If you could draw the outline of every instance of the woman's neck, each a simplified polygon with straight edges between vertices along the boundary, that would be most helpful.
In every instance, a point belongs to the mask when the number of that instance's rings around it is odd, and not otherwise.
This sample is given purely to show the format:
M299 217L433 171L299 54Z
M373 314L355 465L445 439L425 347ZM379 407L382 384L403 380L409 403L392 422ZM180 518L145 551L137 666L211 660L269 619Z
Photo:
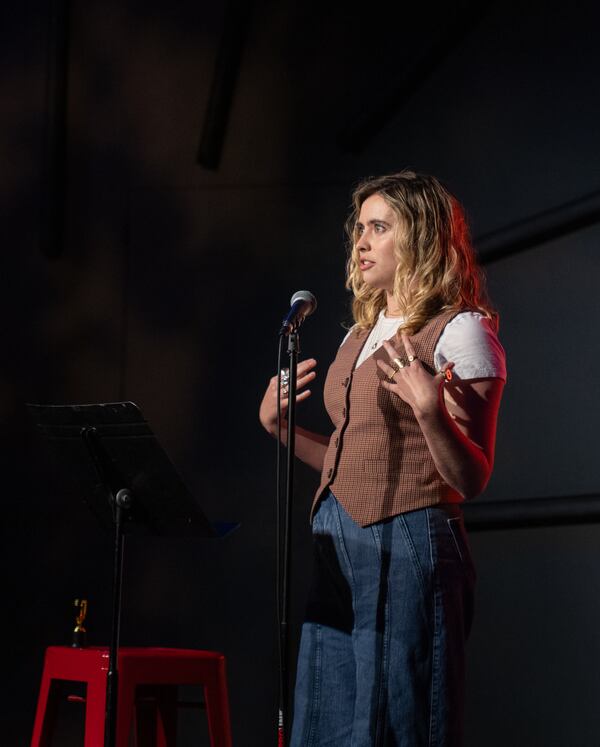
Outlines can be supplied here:
M389 318L390 317L400 317L404 316L404 311L398 304L392 293L388 291L386 294L386 307L384 311L384 316Z

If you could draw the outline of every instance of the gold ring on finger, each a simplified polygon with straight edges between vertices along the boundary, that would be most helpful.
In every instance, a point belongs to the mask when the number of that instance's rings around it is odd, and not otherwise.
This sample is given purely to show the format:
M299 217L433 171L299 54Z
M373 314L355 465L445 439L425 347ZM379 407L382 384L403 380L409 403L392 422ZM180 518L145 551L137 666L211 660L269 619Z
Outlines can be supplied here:
M392 359L392 362L397 366L396 371L403 368L405 365L404 361L397 357Z

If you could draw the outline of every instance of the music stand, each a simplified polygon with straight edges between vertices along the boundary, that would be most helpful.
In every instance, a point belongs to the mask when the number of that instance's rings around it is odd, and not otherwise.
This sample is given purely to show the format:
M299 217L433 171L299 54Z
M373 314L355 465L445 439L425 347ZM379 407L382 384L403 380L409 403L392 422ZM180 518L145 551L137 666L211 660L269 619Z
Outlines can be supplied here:
M117 668L121 612L121 595L124 535L133 533L169 537L219 538L228 534L239 525L235 523L210 523L189 491L136 405L132 401L100 404L50 405L26 404L38 431L49 442L64 477L68 479L104 528L114 532L112 607L112 622L107 689L105 732L105 746L115 746L118 679Z

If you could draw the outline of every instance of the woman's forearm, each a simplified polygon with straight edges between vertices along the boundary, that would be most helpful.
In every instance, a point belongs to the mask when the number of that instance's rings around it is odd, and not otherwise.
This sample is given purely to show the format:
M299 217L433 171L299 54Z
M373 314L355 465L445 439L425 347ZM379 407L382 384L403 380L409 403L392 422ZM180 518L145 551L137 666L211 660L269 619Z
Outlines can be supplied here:
M416 410L415 414L439 473L445 481L467 499L477 496L484 490L491 476L494 460L497 420L504 383L499 377L468 381L458 381L440 390L436 406Z
M295 456L309 466L321 473L325 456L328 446L330 440L328 436L309 431L297 426L295 427ZM281 439L284 444L287 442L287 422L283 422L281 432ZM273 437L277 437L276 428L269 428L268 431Z
M416 416L430 452L439 473L445 482L467 499L475 497L483 491L490 477L493 465L486 455L484 450L471 441L458 427L442 402L436 410Z

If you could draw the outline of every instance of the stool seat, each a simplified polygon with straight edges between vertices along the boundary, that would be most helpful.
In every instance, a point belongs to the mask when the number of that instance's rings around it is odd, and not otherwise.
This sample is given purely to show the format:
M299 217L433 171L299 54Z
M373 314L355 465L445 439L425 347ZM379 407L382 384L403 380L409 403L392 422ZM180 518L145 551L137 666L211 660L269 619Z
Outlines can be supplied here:
M159 747L173 747L176 743L176 689L178 685L203 685L211 747L231 747L230 719L224 655L213 651L152 647L120 647L117 658L118 681L116 725L116 747L128 747L131 728L136 725L136 744L140 747L150 743ZM64 646L50 646L46 650L40 690L35 718L31 747L49 747L57 703L56 688L58 681L86 682L84 747L104 747L107 675L109 667L109 647L94 647L76 648ZM141 726L140 709L136 707L136 690L143 687L146 695L150 694L157 707L152 711L155 723L151 742L140 743Z

